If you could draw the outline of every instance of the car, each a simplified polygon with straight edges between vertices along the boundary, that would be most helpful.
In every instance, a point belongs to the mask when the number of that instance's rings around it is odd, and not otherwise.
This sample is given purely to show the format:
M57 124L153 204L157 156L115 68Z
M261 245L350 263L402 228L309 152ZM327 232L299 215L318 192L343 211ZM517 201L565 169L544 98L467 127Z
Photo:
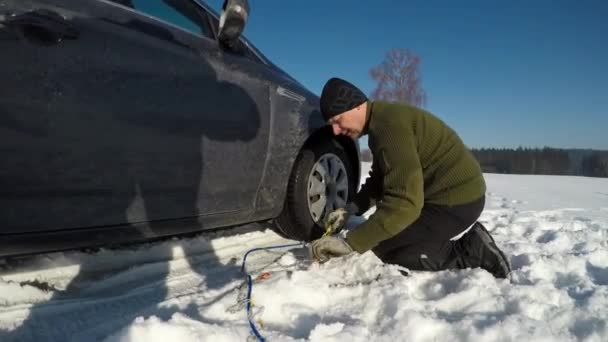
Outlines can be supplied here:
M0 104L0 257L119 244L259 222L268 223L279 233L294 240L309 241L321 235L323 220L330 210L344 206L357 189L360 171L358 142L345 136L335 136L320 114L318 96L272 62L242 35L249 11L245 0L228 0L222 11L223 21L209 5L199 0L3 0L0 4Z

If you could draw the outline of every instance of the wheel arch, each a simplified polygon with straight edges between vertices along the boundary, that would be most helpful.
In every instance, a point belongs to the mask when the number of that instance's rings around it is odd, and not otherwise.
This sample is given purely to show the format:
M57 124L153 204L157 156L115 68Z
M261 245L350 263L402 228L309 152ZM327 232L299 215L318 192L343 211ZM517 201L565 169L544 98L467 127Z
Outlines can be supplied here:
M287 185L292 177L297 164L297 160L304 150L316 144L332 142L338 143L343 149L347 157L351 161L353 174L352 189L358 190L361 172L359 144L347 136L334 136L330 126L326 125L318 119L320 115L301 116L297 115L282 117L288 119L275 120L275 132L294 132L290 134L277 134L270 137L274 141L269 147L266 170L254 205L255 211L251 219L255 221L270 220L276 220L284 208L285 201L287 197Z
M297 151L297 156L289 171L289 177L286 196L281 209L281 213L274 220L276 232L285 237L293 239L307 241L321 236L323 231L316 219L311 218L307 208L303 211L306 206L305 202L299 194L306 191L310 169L316 158L322 156L327 151L333 151L339 155L341 159L346 158L347 167L349 175L349 186L350 190L346 201L351 200L353 195L358 190L360 169L359 147L357 142L346 136L334 136L330 126L317 128L302 144Z

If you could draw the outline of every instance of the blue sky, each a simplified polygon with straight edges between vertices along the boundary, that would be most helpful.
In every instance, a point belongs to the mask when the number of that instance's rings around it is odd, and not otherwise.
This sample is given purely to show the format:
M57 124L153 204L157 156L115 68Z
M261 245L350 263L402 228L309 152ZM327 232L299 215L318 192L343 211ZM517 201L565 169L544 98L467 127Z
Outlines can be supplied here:
M369 94L374 86L368 70L381 62L386 52L392 48L407 48L421 57L422 82L428 97L425 107L453 127L469 147L551 147L608 149L608 1L409 1L397 0L353 1L342 0L300 1L250 0L251 16L245 34L268 57L318 95L327 79L335 75L350 80ZM221 4L221 0L210 0L209 4L217 10Z

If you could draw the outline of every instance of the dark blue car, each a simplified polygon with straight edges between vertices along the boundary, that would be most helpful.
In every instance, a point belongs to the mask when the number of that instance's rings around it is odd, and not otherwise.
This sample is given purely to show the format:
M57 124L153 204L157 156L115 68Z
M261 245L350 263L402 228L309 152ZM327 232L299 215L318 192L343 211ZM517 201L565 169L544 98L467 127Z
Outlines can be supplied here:
M0 256L122 243L255 222L271 222L282 235L299 240L309 240L321 233L319 224L329 210L342 206L355 191L359 180L359 149L356 142L346 137L334 137L319 115L319 98L271 62L241 35L248 14L224 21L220 29L218 15L200 0L0 0ZM245 1L229 1L222 14L228 13Z

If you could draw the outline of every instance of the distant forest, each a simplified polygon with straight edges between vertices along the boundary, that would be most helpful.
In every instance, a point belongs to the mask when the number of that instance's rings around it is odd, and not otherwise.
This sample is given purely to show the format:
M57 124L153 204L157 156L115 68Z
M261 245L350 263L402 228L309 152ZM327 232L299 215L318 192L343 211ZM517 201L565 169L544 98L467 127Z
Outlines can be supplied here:
M497 149L493 148L471 149L473 153L481 165L483 171L489 173L520 174L557 175L574 175L594 177L608 177L608 151L604 151L580 149L558 149L546 147L541 149L535 148L536 149L520 148L514 149Z
M521 148L514 149L500 149L492 148L470 149L481 165L483 172L490 173L517 174L558 175L573 175L595 177L608 177L608 151L603 151L583 149L558 149L546 147L542 148ZM372 161L372 154L367 148L361 151L362 161Z

